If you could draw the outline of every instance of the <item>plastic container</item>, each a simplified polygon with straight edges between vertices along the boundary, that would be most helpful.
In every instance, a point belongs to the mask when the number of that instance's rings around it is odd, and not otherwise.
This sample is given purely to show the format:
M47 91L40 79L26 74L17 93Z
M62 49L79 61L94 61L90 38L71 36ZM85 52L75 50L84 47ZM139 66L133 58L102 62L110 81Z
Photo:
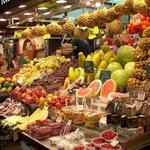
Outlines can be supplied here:
M77 146L72 149L74 150L85 150L85 147L83 146Z
M90 143L86 145L85 150L95 150L95 145L92 143Z
M121 146L119 145L118 145L114 147L110 144L108 143L104 143L100 145L100 149L103 150L122 150Z
M118 138L118 133L114 132L115 131L108 129L110 130L106 130L100 134L100 137L104 140L108 142L112 142L114 140Z
M100 145L105 142L102 138L98 137L99 138L94 138L93 137L92 142L96 148L100 148Z

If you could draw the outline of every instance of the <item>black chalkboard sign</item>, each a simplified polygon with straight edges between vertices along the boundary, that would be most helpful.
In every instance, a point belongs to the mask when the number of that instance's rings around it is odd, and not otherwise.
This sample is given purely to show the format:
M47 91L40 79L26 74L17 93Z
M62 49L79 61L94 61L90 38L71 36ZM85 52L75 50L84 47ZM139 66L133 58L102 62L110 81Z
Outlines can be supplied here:
M102 82L103 83L107 80L111 78L111 71L107 70L101 70L100 75L100 79Z
M147 75L147 79L150 79L150 62L148 65L147 63L146 75Z
M84 64L84 69L85 73L94 73L94 66L93 61L85 61Z

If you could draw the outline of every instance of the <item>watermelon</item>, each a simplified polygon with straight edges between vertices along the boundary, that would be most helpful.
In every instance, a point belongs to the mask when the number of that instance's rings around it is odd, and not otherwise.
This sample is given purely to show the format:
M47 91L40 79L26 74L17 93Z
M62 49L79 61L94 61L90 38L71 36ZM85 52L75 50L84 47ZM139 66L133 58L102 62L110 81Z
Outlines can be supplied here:
M102 85L102 84L101 80L97 80L99 79L92 81L88 87L88 88L92 88L93 92L93 96L97 96L101 89Z
M114 80L110 79L106 81L105 82L102 87L100 96L104 97L108 97L109 93L117 91L116 90L116 82Z
M88 98L92 95L93 91L93 89L91 88L81 88L77 90L76 91L76 96L79 98Z

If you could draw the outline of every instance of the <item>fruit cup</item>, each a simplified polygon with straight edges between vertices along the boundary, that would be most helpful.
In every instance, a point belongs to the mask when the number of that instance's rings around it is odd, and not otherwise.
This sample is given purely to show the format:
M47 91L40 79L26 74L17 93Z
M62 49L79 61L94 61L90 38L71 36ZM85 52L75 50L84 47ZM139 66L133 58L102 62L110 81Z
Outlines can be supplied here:
M104 143L100 145L100 149L103 150L122 150L121 146L120 145L116 145L114 148L111 144L107 143Z
M97 138L93 138L92 141L93 145L97 148L100 148L100 145L105 141L101 138L99 137Z
M93 143L89 143L88 145L87 143L85 150L95 150L95 147Z
M118 134L115 132L111 130L106 130L100 134L100 137L104 140L108 142L112 142L114 140L118 138Z
M85 150L85 147L83 146L77 146L72 149L74 150Z

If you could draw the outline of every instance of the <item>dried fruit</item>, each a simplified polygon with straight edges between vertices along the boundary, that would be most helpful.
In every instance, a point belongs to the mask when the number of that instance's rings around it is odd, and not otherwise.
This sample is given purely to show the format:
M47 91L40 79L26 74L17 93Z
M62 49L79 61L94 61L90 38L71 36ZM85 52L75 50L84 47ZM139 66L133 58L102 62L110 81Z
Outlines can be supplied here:
M149 50L150 48L150 38L143 38L139 40L138 45L142 50Z

